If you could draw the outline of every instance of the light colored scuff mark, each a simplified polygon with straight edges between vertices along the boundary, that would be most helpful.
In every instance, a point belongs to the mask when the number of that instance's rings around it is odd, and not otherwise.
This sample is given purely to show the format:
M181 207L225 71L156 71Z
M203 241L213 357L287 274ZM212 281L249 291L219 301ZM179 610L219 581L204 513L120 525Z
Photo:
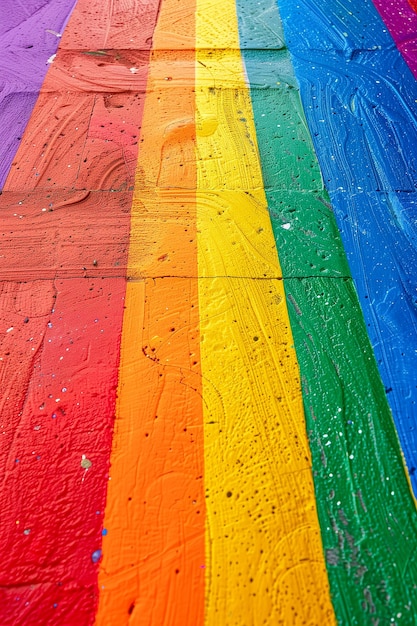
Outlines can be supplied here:
M85 470L81 482L84 482L86 475L86 474L91 467L92 466L92 462L87 458L85 454L83 454L81 460L81 467Z

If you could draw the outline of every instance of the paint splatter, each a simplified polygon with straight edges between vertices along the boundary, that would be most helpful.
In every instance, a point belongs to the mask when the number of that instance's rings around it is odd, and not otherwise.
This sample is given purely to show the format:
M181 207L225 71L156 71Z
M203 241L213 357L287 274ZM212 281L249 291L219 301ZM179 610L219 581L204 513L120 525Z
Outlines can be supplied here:
M0 35L3 44L0 171L3 232L0 255L1 383L2 486L0 623L5 624L133 624L306 623L401 623L411 615L416 573L410 555L416 546L416 518L397 435L404 451L412 483L416 485L415 432L415 266L416 110L414 1L278 1L264 0L212 4L209 0L111 2L95 0L26 3L24 10L6 1Z

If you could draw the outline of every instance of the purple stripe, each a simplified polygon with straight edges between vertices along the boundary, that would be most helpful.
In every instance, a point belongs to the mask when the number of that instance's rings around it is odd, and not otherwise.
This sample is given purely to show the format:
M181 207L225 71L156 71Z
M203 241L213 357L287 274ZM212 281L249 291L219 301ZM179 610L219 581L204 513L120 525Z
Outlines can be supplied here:
M373 0L376 7L387 27L399 50L416 78L417 78L417 14L406 0Z
M0 48L2 53L0 59L0 189L4 185L9 169L17 150L20 140L28 122L48 68L48 59L56 52L60 39L59 35L63 31L77 0L2 0L0 10Z

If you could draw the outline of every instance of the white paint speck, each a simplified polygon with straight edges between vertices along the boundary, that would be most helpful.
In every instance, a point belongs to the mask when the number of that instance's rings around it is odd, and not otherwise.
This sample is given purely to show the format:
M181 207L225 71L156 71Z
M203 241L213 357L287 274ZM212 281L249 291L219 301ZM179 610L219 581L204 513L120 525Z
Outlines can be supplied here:
M51 29L46 29L45 32L55 35L57 38L61 38L62 34L56 31Z

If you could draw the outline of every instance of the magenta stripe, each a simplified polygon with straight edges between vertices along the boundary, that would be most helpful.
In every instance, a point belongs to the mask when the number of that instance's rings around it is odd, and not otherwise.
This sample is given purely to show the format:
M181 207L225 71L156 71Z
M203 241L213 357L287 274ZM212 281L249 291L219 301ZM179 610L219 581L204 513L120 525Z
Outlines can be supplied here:
M411 6L408 0L372 0L385 23L399 50L413 73L417 78L417 13Z

